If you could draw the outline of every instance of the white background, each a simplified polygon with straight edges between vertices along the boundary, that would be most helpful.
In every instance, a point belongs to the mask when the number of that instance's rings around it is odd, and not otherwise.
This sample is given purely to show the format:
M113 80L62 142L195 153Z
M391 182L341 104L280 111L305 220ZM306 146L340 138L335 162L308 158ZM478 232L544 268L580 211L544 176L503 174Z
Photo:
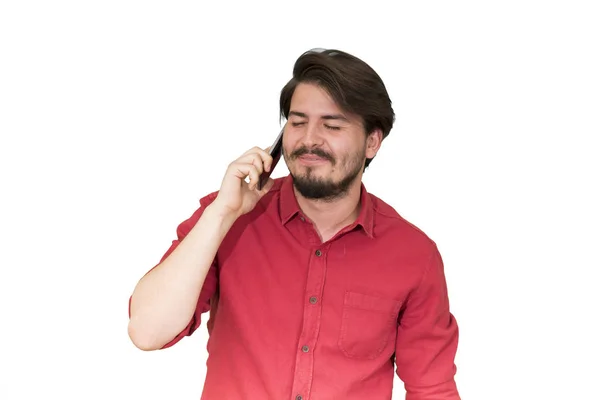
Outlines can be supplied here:
M198 199L219 186L226 165L252 145L269 146L279 129L278 102L280 89L291 76L294 60L304 51L315 47L336 48L359 56L377 70L387 85L398 120L364 179L367 188L436 240L444 257L452 309L461 327L457 381L463 399L599 399L599 233L600 33L599 14L592 1L520 1L377 2L308 1L288 3L246 2L148 2L120 1L4 1L0 7L0 235L0 399L199 399L204 378L206 327L169 350L146 353L134 348L127 335L127 301L138 279L157 262L175 236L175 227L198 207ZM394 399L404 398L401 381L395 380ZM282 162L274 176L288 173Z

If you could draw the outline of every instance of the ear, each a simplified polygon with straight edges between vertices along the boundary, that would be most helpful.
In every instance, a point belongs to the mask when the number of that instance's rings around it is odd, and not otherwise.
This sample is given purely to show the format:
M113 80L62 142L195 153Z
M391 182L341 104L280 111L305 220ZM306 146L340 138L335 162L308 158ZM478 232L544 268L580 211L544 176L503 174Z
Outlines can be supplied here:
M366 151L366 155L365 153L366 158L374 158L378 151L381 145L383 138L383 134L381 129L376 129L369 133L366 140L367 142Z

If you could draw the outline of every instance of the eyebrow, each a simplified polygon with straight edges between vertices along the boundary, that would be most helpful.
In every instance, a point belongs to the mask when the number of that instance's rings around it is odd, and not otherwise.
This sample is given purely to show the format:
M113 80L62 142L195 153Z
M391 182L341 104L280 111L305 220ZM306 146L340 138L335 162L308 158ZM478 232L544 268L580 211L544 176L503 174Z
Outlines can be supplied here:
M346 122L350 122L348 119L341 114L329 114L327 115L322 115L321 118L327 120L340 120ZM307 114L301 112L295 111L289 111L290 116L294 115L303 118L308 118Z

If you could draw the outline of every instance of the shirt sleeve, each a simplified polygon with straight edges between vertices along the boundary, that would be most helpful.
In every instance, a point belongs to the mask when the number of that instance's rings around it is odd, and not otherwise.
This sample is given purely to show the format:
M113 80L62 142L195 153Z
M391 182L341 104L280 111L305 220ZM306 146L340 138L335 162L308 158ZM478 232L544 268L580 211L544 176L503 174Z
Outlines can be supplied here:
M396 344L396 357L397 375L403 381L406 391L406 400L460 400L454 377L456 372L455 358L458 342L458 328L456 320L449 310L449 303L443 261L435 244L430 259L419 286L407 299L406 306L399 320Z
M216 256L209 269L199 296L194 314L186 327L178 334L160 349L164 349L172 346L186 336L191 336L201 323L201 315L211 309L211 304L216 297L215 295L218 287L218 268ZM176 230L176 238L172 241L171 245L161 258L159 262L146 273L147 274L165 260L177 247L183 240L199 220L205 209L216 197L216 193L213 193L200 200L200 207L187 219L179 224ZM129 317L130 315L131 300L132 296L129 297Z

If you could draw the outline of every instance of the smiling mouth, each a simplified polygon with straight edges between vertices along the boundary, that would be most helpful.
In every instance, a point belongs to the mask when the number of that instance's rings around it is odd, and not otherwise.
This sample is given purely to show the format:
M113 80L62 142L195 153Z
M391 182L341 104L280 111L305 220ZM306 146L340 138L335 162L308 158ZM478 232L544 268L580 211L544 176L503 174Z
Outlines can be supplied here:
M308 154L306 154L299 157L299 158L307 160L325 160L325 158L320 156Z
M298 158L301 162L306 163L320 163L328 161L326 158L311 154L306 154L304 155L298 157Z

